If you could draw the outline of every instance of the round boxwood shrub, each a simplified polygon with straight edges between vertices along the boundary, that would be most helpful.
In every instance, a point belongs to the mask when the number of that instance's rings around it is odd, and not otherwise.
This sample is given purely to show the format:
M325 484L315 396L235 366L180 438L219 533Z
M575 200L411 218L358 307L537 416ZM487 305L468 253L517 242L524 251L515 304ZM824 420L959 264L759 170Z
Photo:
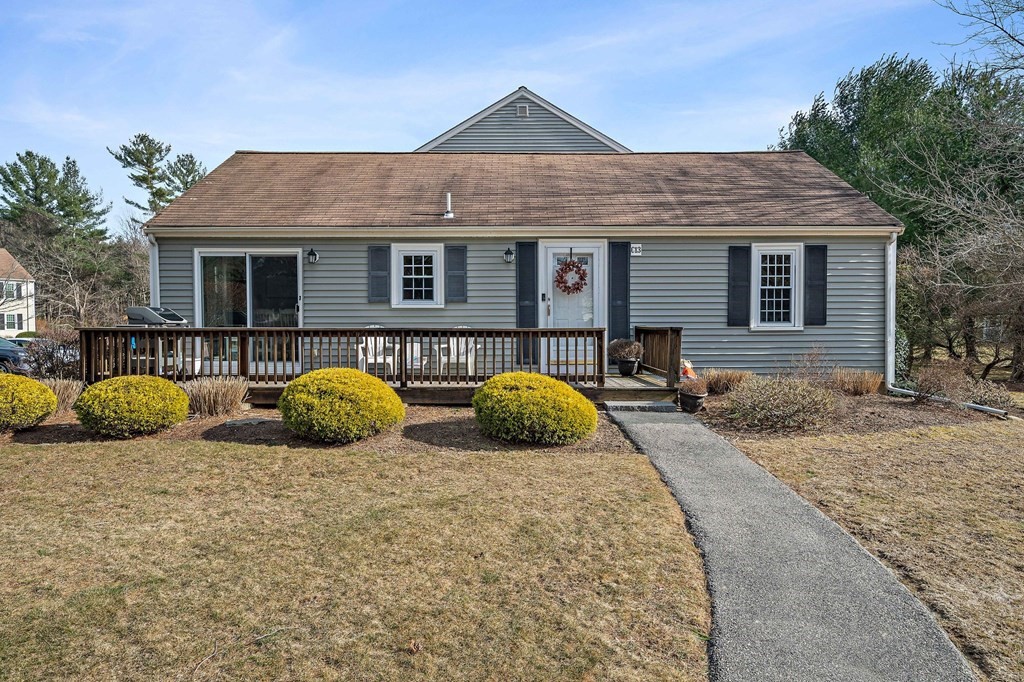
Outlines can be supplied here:
M574 443L593 433L597 426L597 410L588 399L565 383L543 375L524 372L512 372L491 377L474 394L472 402L477 420L484 434L490 437L509 442L557 445Z
M151 376L121 376L95 383L86 388L75 402L74 409L83 427L98 434L118 438L124 438L153 433L166 429L187 419L189 402L186 393L170 380Z
M312 371L293 380L285 388L278 403L285 426L303 438L324 443L350 443L378 433L402 421L405 416L405 408L396 392L382 380L355 369L335 368Z
M22 430L30 428L40 423L56 410L57 398L52 390L38 381L22 376L0 372L0 430Z

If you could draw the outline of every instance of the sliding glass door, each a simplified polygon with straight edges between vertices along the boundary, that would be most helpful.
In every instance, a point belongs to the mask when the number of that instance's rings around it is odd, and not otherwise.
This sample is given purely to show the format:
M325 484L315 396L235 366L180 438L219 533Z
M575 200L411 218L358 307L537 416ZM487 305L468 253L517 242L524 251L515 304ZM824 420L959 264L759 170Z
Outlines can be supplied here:
M248 309L247 268L245 255L205 255L201 257L202 281L202 326L215 327L248 327Z
M250 279L252 318L252 327L298 327L299 300L298 285L298 261L296 256L270 255L250 255Z
M201 317L197 322L205 327L299 327L300 323L299 253L234 253L212 252L199 254L199 293Z

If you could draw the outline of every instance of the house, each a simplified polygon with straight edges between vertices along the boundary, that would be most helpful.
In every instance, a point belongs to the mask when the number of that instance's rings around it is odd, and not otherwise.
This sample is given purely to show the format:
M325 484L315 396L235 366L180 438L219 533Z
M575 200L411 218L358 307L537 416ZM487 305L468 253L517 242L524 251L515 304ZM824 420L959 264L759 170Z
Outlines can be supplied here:
M6 249L0 248L0 338L13 338L24 332L35 332L35 279Z
M636 153L522 88L411 153L353 153L237 152L145 225L151 248L152 304L174 309L196 327L408 328L533 329L607 329L601 343L649 328L682 328L682 353L698 367L728 367L771 374L814 350L841 366L892 372L895 241L904 228L891 216L803 152L701 153Z

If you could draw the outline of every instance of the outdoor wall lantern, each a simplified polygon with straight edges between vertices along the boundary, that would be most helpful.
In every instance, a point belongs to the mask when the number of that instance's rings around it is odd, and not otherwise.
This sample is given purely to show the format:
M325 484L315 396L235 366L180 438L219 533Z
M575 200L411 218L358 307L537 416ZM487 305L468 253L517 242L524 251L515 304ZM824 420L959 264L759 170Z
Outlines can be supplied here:
M309 264L314 264L318 262L320 257L318 253L312 248L311 248L306 255L307 255L307 259Z
M503 255L504 262L510 264L514 262L515 258L515 252L511 248L507 248Z

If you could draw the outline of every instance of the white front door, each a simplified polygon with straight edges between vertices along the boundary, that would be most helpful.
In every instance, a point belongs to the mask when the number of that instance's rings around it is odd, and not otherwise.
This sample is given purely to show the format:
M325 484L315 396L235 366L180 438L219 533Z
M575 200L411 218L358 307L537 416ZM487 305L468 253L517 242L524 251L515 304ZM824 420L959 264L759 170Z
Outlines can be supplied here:
M543 259L540 275L540 326L548 328L588 328L605 326L606 297L605 242L541 242ZM585 355L588 364L599 361L605 350L594 348L592 343L563 340L551 342L542 354L547 370L576 363ZM585 276L581 278L577 273L569 270L561 287L556 282L561 267L572 259Z

